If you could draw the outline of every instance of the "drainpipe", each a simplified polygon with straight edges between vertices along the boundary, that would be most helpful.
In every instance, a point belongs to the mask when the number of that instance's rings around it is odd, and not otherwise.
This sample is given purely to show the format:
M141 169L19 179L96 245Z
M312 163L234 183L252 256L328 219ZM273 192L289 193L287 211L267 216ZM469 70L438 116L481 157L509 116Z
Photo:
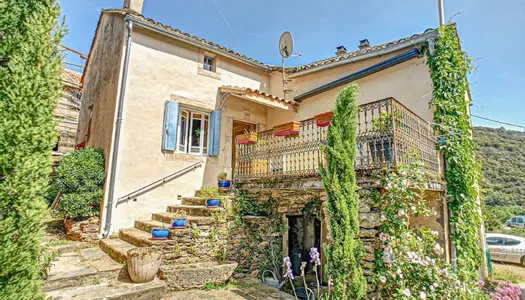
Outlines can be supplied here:
M111 223L116 175L116 171L120 139L120 135L122 123L122 119L126 84L129 64L129 60L132 41L132 36L133 22L127 18L127 31L128 31L122 76L120 86L120 94L118 102L117 115L115 126L115 130L112 148L113 149L110 169L110 173L107 205L106 210L105 226L101 237L107 237L109 234Z

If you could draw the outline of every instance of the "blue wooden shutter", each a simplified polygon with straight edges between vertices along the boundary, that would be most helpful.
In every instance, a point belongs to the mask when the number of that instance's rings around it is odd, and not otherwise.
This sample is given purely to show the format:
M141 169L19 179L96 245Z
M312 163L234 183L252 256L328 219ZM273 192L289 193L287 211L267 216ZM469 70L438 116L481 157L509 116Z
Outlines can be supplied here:
M220 147L220 137L221 115L221 110L216 110L211 113L210 118L210 123L208 143L208 155L211 156L215 156L219 155Z
M169 101L169 100L165 102L164 121L163 127L162 150L168 150L173 151L176 149L177 135L177 131L179 116L179 102Z

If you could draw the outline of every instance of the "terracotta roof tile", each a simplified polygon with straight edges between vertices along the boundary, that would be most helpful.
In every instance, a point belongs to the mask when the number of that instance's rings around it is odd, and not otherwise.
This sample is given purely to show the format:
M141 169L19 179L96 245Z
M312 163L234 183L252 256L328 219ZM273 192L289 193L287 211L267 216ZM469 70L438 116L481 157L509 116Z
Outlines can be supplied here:
M243 93L248 94L254 94L262 96L270 100L279 101L280 101L293 106L297 106L300 104L299 103L293 100L287 100L283 98L266 93L256 89L253 89L245 87L240 87L236 86L224 85L226 86L221 86L220 89L225 89L236 90Z
M81 86L81 81L82 73L67 69L64 68L61 74L61 80L65 82Z

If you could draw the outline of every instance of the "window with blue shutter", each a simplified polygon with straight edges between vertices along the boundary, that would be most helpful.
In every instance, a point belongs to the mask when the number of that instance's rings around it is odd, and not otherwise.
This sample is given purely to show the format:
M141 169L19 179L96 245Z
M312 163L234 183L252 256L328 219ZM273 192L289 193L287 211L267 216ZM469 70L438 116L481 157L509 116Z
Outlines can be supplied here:
M179 103L172 101L166 101L165 103L164 120L163 127L162 150L174 151L176 149L177 137L177 133L179 117Z
M219 155L220 147L220 136L221 114L221 110L216 110L211 113L210 118L210 124L208 144L208 155L211 156L215 156Z

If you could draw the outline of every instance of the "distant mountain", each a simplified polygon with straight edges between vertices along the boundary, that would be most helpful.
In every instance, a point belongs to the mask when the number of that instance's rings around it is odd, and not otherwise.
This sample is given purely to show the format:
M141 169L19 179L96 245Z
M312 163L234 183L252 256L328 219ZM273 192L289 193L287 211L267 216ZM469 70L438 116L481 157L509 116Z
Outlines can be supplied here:
M481 183L485 190L485 202L487 206L520 206L525 207L525 133L517 131L508 130L500 128L474 127L473 134L474 141L478 150L478 159L482 161L482 172L485 180Z

